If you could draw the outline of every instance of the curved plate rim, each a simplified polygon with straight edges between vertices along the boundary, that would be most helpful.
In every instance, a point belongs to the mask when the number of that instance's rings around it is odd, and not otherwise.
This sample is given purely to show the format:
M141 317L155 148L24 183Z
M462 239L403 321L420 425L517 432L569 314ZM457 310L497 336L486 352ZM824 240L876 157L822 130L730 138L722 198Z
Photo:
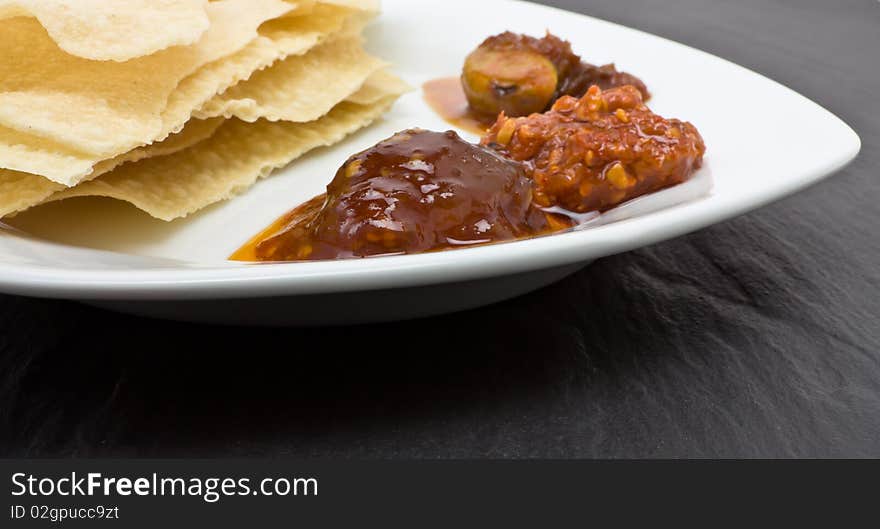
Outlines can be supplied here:
M836 151L808 170L796 176L780 179L753 193L730 196L715 194L705 199L587 230L445 252L330 262L203 266L181 263L179 268L133 268L124 270L100 268L69 268L5 262L0 257L0 292L42 297L102 300L150 300L252 298L375 290L408 287L487 278L577 263L611 255L679 236L740 215L795 193L838 171L856 158L862 144L855 131L839 118L813 101L763 75L711 54L650 33L580 14L518 0L492 0L500 4L516 5L525 10L535 9L604 24L672 45L725 64L782 90L831 124L839 144Z

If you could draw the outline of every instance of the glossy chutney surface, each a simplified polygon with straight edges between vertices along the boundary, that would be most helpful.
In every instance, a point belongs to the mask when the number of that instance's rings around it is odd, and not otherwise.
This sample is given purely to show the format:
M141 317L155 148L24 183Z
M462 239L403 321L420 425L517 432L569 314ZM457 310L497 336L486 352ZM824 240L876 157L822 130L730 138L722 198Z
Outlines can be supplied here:
M327 189L326 197L314 199L295 210L255 240L249 256L244 249L237 256L246 260L281 261L333 259L422 252L521 238L552 229L545 213L532 207L532 183L521 164L504 158L489 149L466 142L453 132L442 133L414 129L399 133L369 149L353 156L341 167Z

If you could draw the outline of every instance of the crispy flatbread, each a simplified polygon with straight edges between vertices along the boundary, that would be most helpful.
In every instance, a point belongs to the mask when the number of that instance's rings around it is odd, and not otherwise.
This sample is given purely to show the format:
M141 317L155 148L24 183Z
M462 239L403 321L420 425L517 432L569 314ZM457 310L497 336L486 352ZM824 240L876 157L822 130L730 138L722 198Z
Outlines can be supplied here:
M0 0L0 19L19 16L32 16L41 24L54 42L68 54L94 60L126 61L133 58L145 56L172 46L194 44L208 28L209 20L206 10L209 0Z
M65 185L73 185L90 172L81 170L83 164L68 164L71 157L87 160L111 158L162 137L163 127L162 113L169 101L169 96L183 79L203 66L240 50L256 37L259 25L288 11L291 5L279 0L222 0L208 4L211 26L194 45L173 47L148 56L121 63L89 60L73 56L60 49L35 19L27 17L9 18L0 23L0 42L4 43L4 51L0 56L0 126L5 130L0 136L0 163L2 167L42 175ZM28 156L11 156L23 146L30 152L45 151L30 164ZM52 165L51 156L59 152L58 163Z
M63 185L40 176L6 169L0 169L0 217L6 216L27 209L44 201L54 194L68 188ZM151 157L168 155L192 146L210 137L224 121L220 117L208 120L191 120L183 130L168 137L165 141L138 148L117 157L100 162L95 168L94 177L106 173L127 162L133 162Z
M336 104L357 90L369 76L387 64L363 51L361 37L351 37L346 39L338 39L319 46L305 55L289 57L268 69L255 73L250 79L235 86L210 101L193 115L205 119L219 116L253 122L257 120L303 122L314 121L328 112Z
M102 196L127 201L157 218L168 221L186 216L213 203L231 198L249 187L275 169L284 166L312 149L337 143L346 136L370 124L387 111L402 92L395 92L403 85L396 80L390 83L385 97L365 106L345 101L339 104L323 117L309 123L273 122L265 120L249 123L236 119L228 120L208 139L190 148L171 155L146 159L134 164L126 164L99 178L52 195L48 201L84 196Z

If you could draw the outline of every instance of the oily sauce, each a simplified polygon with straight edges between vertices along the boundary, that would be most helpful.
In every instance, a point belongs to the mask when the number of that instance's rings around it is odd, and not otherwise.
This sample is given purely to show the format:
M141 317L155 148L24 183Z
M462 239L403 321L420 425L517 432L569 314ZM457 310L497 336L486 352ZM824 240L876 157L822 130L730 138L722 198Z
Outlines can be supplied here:
M279 218L266 228L253 237L233 254L229 257L229 261L254 262L264 260L259 257L267 253L265 249L257 252L262 242L268 240L285 231L292 229L298 224L309 222L315 218L324 205L327 199L327 194L321 194L298 206L294 209Z
M462 88L460 77L447 77L428 81L423 86L424 101L444 120L457 128L479 135L484 134L495 121L495 115L481 115L472 110Z

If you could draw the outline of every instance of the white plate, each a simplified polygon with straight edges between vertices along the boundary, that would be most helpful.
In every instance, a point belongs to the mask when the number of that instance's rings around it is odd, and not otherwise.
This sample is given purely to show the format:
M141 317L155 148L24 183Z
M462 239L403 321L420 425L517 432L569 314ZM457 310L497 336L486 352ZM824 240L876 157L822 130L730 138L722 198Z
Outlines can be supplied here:
M693 121L709 145L705 167L692 183L634 202L586 230L522 241L439 253L345 261L260 265L228 263L224 260L239 245L290 208L320 193L346 157L401 129L417 126L441 131L450 128L427 108L418 91L405 96L383 121L332 148L315 152L262 182L241 197L172 224L155 221L126 205L90 199L69 201L24 216L17 221L31 237L9 231L0 234L0 290L9 293L80 300L128 312L195 321L259 324L304 324L365 322L414 317L474 307L522 294L565 276L592 260L675 237L749 211L797 191L836 171L857 156L860 140L844 122L811 101L766 78L724 60L671 41L603 21L547 7L513 1L385 0L381 18L367 31L371 50L394 63L398 72L416 87L427 79L457 74L467 53L487 36L507 29L539 35L548 29L572 42L574 49L595 63L612 62L644 79L655 96L649 104L659 114Z

